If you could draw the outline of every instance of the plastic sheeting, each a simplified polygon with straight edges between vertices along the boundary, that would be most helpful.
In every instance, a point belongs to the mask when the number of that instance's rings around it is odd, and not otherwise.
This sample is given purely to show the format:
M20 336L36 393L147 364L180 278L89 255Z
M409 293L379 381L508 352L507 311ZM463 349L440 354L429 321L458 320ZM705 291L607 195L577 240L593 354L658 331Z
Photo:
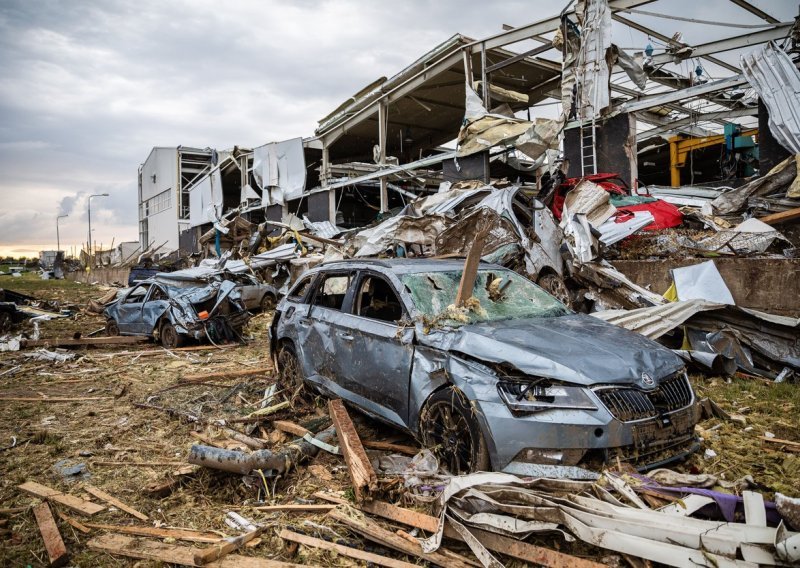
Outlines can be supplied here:
M300 198L305 188L306 176L306 168L302 138L296 138L285 141L270 143L254 149L254 159L253 172L256 182L264 191L262 197L262 205L267 206L277 204L283 205L287 201Z
M209 223L213 223L218 221L223 212L223 193L222 182L219 169L215 169L208 175L191 188L190 201L190 226L193 227Z
M733 297L713 261L708 261L699 264L673 269L672 274L679 300L683 301L695 299L702 299L717 303L731 305L735 304Z

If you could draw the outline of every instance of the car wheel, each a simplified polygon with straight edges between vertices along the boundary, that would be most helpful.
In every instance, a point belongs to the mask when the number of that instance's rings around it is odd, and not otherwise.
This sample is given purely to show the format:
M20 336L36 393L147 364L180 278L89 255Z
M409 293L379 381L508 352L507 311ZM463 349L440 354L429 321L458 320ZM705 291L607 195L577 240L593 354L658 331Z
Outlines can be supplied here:
M179 347L183 344L183 338L176 330L173 324L166 320L161 326L159 335L161 343L164 348L171 349Z
M556 274L547 272L538 279L537 284L546 291L566 306L570 306L571 300L569 292L563 279Z
M117 322L113 319L107 319L105 327L106 335L111 336L119 336L120 334L119 328Z
M270 293L266 293L263 297L260 304L260 308L262 312L265 312L274 310L277 302L275 297Z
M309 399L311 394L309 388L305 384L301 365L293 347L285 342L279 349L277 359L278 371L280 387L288 390L292 393L290 398L293 402L296 398Z
M420 428L423 444L435 454L445 468L455 475L488 470L490 465L488 449L473 409L463 393L454 387L449 387L432 394L420 416Z

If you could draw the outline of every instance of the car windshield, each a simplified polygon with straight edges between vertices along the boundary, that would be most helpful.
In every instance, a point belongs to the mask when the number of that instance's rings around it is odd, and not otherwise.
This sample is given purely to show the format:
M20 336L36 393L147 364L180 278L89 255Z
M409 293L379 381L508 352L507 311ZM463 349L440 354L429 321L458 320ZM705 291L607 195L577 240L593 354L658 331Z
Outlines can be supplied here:
M494 269L479 269L473 291L473 297L467 304L467 309L457 310L453 308L462 274L462 270L407 274L401 277L404 284L409 291L416 307L425 317L433 319L443 324L456 326L460 325L509 319L519 319L539 317L556 317L570 313L569 309L532 282L510 270L496 268Z

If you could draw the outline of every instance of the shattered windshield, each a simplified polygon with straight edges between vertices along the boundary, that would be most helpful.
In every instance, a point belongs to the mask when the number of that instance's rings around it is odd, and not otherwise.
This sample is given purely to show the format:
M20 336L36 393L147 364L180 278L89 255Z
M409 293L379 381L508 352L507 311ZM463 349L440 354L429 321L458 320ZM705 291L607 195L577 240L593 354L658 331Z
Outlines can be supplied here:
M463 308L456 308L454 304L462 274L462 270L409 274L400 277L409 291L416 307L425 317L447 325L460 325L509 319L520 319L538 317L553 317L569 314L569 309L527 279L509 270L499 269L482 269L478 271L472 297Z

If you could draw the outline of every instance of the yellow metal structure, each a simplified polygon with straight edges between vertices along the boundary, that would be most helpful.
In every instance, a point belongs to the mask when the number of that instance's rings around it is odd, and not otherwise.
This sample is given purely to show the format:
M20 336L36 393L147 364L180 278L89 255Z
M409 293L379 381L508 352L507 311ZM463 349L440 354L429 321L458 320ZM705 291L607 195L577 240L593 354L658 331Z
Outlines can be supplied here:
M693 151L713 146L725 144L725 134L721 135L698 138L686 138L682 136L676 136L669 139L670 147L670 162L671 186L677 188L681 186L681 181L680 170L685 164L688 155ZM752 136L758 136L758 129L750 129L741 132L737 137Z

